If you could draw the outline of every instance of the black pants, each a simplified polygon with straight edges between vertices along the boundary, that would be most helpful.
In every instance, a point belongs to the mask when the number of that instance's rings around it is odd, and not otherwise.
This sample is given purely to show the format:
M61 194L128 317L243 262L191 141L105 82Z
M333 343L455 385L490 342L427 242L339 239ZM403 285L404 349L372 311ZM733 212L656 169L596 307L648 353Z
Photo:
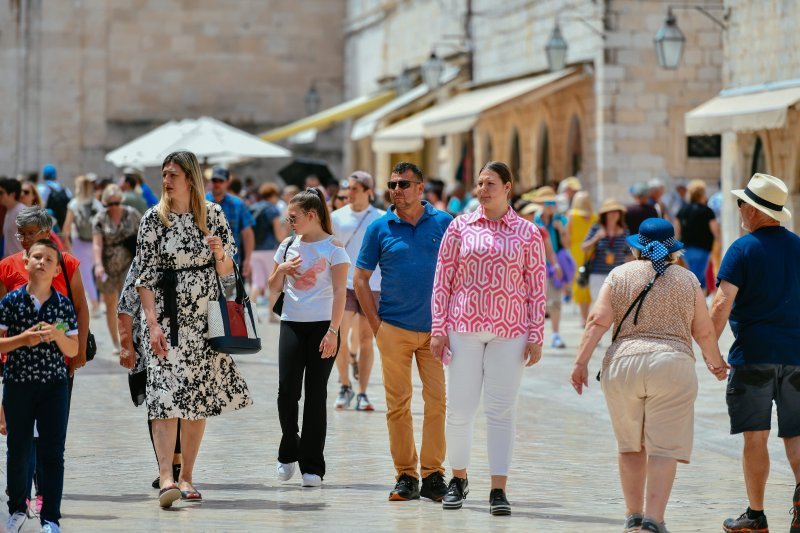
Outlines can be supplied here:
M278 408L282 434L278 457L281 463L299 462L300 472L325 476L324 450L327 420L326 412L327 385L336 357L322 358L319 346L330 325L330 321L316 322L300 322L282 321L280 327L279 350L279 373ZM298 428L299 402L303 390L305 395L302 434Z

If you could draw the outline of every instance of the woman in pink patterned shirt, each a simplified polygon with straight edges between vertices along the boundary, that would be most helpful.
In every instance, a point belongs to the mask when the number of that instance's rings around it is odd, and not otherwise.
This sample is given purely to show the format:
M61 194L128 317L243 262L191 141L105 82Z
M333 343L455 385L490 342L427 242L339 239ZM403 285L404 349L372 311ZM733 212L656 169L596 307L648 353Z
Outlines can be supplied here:
M472 442L473 424L483 388L491 481L490 510L493 515L508 515L511 509L505 494L506 483L512 455L515 421L515 405L524 366L531 366L541 359L546 299L546 275L543 240L536 225L519 217L509 206L508 199L512 186L511 172L503 162L489 162L480 171L477 183L479 210L456 218L445 233L440 247L432 298L432 352L447 365L447 411L446 434L449 460L454 473L442 502L445 509L459 509L468 492L467 470Z

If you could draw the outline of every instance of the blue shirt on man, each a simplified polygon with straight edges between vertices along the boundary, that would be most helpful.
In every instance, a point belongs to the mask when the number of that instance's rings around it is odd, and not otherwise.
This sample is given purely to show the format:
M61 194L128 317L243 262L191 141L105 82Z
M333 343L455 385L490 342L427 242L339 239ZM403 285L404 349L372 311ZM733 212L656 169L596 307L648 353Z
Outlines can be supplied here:
M436 209L426 201L421 201L425 210L415 226L397 217L394 205L381 217L373 221L367 228L355 267L371 271L380 266L382 277L378 314L382 320L396 327L417 332L429 332L431 328L431 298L437 260L442 237L453 218L450 214Z
M229 224L236 243L237 253L234 257L234 261L239 263L240 255L240 251L243 251L241 234L242 230L255 226L255 222L252 215L244 202L238 197L226 193L222 200L219 204L222 208L225 216ZM215 202L213 196L210 192L205 196L208 201Z
M6 331L6 337L13 337L43 321L51 324L64 323L67 327L66 335L77 335L77 320L73 306L69 299L55 290L51 290L51 296L37 309L34 299L27 291L28 284L9 293L0 301L0 330ZM11 351L3 370L4 383L52 383L67 379L67 367L63 355L54 341L31 346L24 346Z
M723 258L717 278L727 281L739 288L733 304L729 320L735 339L729 352L728 361L733 366L751 364L775 364L800 365L800 237L780 226L770 226L761 228L734 241Z

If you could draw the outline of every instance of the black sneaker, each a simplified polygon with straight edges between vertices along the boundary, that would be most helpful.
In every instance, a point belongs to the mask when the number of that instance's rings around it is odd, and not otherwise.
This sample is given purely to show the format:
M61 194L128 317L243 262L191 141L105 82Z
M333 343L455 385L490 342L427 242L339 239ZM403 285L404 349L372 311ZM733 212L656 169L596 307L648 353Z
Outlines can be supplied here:
M492 489L490 493L490 513L495 516L510 515L511 513L511 506L507 499L503 489Z
M800 483L796 487L793 498L793 506L790 512L792 519L790 527L790 533L800 533Z
M446 493L442 499L442 503L443 509L458 509L462 508L463 502L469 492L469 486L468 481L465 477L464 479L453 477L450 481Z
M420 492L420 496L424 497L433 501L440 502L448 491L448 487L445 483L444 477L439 472L435 472L422 479L422 484Z
M415 500L420 499L419 480L404 473L397 481L394 490L390 491L389 500L392 501L402 501Z
M643 514L635 513L627 516L626 517L623 528L623 533L636 533L640 531L642 525L643 519Z
M735 519L731 518L727 519L723 522L723 530L728 533L767 533L769 532L766 516L762 515L756 518L750 518L747 511L739 517Z

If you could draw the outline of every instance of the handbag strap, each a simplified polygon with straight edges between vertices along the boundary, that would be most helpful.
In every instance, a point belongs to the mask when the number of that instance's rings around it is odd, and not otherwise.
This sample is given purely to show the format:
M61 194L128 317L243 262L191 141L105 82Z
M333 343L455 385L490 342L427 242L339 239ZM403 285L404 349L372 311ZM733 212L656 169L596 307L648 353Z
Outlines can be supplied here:
M74 302L73 295L69 279L67 273L65 260L63 258L63 254L59 253L59 259L63 277L65 281L68 293L68 297L74 308Z
M364 215L360 220L354 231L348 239L344 246L345 250L349 244L356 234L360 228L365 219L367 218L371 210L371 207L368 207L365 214Z
M619 335L622 325L636 306L636 311L634 315L634 325L638 325L638 317L644 300L658 278L661 274L657 273L655 275L648 283L629 307L623 317L620 321L612 337L612 342L614 342ZM670 267L669 263L666 267Z

